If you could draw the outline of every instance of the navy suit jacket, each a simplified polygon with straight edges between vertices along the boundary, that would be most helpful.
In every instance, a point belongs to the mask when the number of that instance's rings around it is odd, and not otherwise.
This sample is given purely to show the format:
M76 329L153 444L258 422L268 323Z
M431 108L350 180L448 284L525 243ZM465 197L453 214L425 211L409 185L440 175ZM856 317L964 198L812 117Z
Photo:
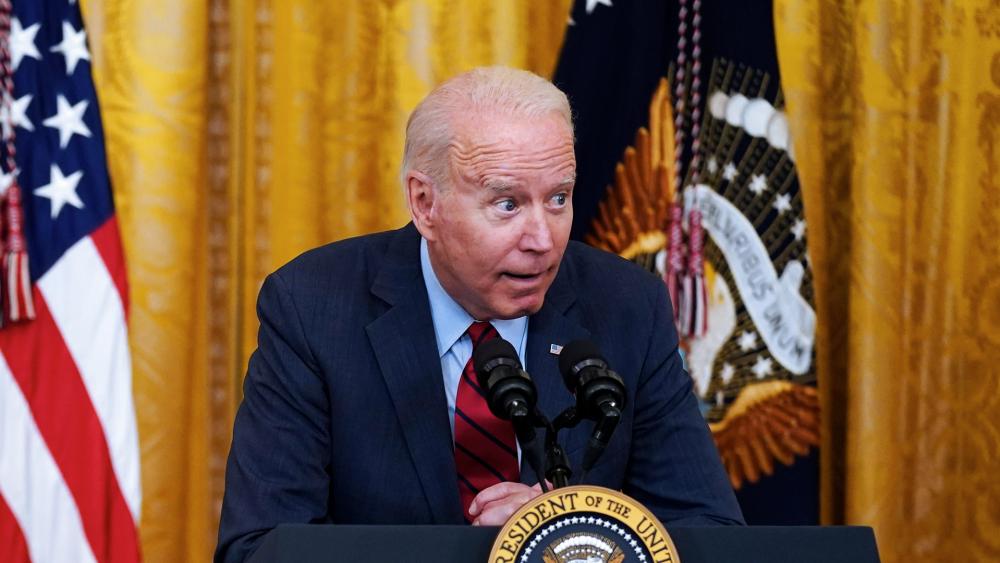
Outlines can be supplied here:
M419 234L411 223L402 229L338 242L307 252L265 279L258 301L259 345L250 360L229 457L216 561L241 561L251 553L262 535L280 523L463 524L441 366L419 256ZM681 362L668 299L662 281L621 258L571 241L541 310L529 318L526 367L538 387L539 407L551 419L574 401L563 385L551 347L582 338L596 342L613 368L624 378L629 394L624 416L604 455L588 476L587 482L620 490L642 502L667 525L742 524L742 516ZM593 425L587 421L560 436L574 468L578 468ZM536 484L536 474L523 462L522 482Z

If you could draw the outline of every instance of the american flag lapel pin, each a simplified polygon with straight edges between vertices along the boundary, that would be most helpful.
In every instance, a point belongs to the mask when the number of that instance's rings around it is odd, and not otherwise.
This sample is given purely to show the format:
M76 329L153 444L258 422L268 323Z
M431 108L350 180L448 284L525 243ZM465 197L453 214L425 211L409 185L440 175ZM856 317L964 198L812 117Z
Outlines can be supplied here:
M549 349L550 354L555 355L559 355L563 348L563 346L555 344L550 344L550 351Z

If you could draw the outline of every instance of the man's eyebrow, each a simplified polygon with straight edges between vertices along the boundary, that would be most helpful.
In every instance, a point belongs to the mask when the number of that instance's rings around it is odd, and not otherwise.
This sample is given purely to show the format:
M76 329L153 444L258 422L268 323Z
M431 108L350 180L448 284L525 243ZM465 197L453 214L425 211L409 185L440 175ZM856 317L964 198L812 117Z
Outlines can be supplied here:
M511 191L514 187L512 183L498 179L488 179L483 182L484 187L494 192L501 193L505 193Z
M502 179L497 179L487 179L482 182L482 185L487 189L497 193L506 193L514 189L515 184ZM558 184L559 187L568 186L573 186L576 182L576 174L564 177Z

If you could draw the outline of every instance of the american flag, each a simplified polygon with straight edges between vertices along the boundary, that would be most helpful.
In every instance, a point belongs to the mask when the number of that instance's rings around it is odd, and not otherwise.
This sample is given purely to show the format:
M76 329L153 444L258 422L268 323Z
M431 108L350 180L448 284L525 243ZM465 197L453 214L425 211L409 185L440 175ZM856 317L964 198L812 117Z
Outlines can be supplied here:
M0 119L5 141L13 135L17 167L11 176L8 144L3 142L2 188L8 195L0 230L7 253L12 243L10 185L19 186L35 319L6 323L0 330L0 561L137 561L140 556L137 526L141 501L139 456L127 332L127 295L125 267L108 175L101 124L83 21L74 0L7 0L0 0L0 36L6 76L13 76L12 95L4 94ZM3 291L8 292L18 280L5 269Z

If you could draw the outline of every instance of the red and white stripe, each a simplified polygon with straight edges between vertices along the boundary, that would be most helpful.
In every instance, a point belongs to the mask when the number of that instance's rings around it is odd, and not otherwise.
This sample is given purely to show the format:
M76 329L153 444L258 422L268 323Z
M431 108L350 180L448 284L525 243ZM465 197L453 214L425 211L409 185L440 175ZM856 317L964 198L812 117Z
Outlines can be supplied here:
M140 558L137 526L141 504L139 454L126 323L127 297L123 259L114 217L69 249L33 288L37 320L9 325L0 331L0 498L0 540L12 537L12 553L0 552L0 561L18 561L16 539L20 536L31 561L136 561Z

